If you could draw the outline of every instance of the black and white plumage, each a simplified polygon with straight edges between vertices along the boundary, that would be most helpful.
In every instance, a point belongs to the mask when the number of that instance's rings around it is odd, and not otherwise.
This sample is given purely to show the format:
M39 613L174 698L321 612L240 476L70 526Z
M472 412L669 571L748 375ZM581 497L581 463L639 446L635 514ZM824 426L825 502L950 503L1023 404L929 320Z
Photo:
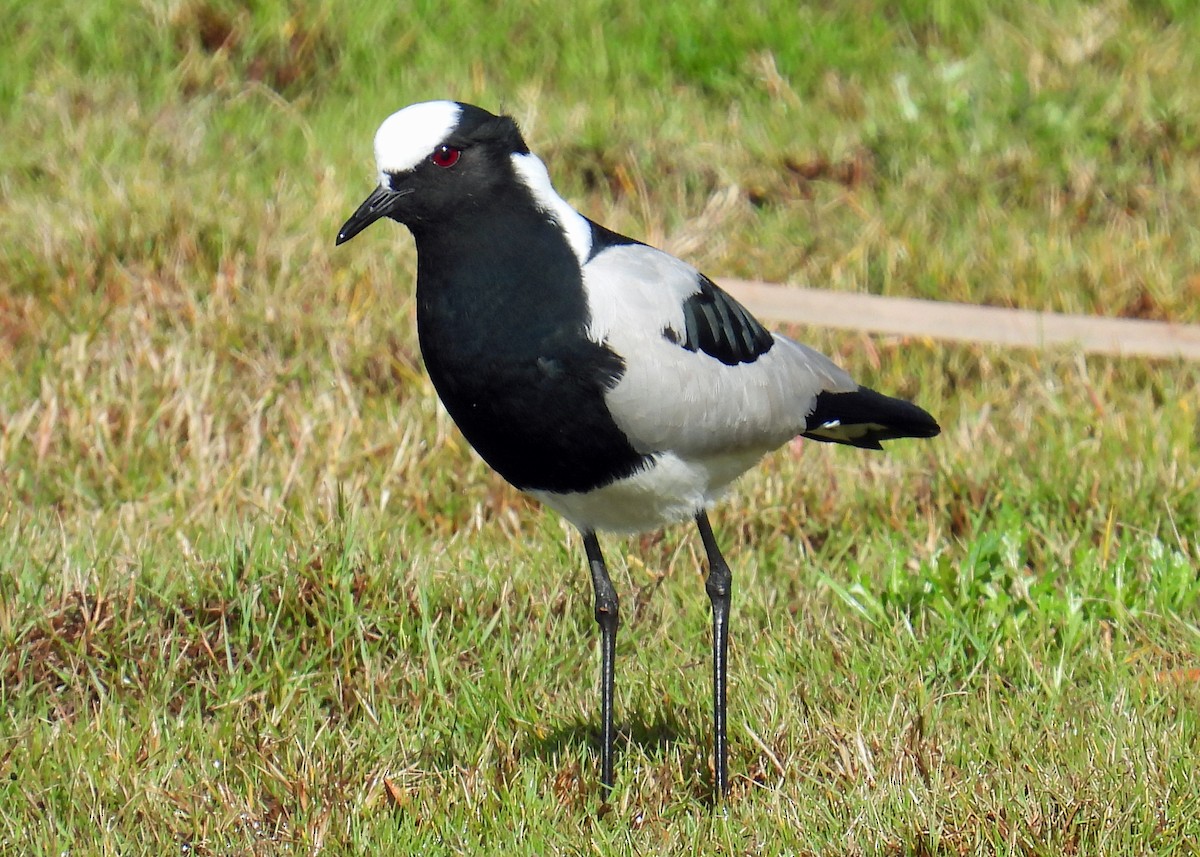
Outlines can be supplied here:
M440 398L467 440L501 476L569 519L583 533L602 634L602 783L612 787L612 686L618 604L596 537L597 531L639 532L691 518L698 524L710 566L706 584L714 611L714 778L718 796L726 791L725 684L731 574L714 540L705 511L737 477L769 451L797 436L873 449L892 438L936 436L940 427L918 406L863 388L826 356L764 328L749 312L696 269L666 253L606 229L578 213L554 191L544 164L531 153L512 119L458 102L434 101L409 106L386 119L374 138L379 184L341 229L338 245L383 216L408 226L417 247L417 322L423 358Z

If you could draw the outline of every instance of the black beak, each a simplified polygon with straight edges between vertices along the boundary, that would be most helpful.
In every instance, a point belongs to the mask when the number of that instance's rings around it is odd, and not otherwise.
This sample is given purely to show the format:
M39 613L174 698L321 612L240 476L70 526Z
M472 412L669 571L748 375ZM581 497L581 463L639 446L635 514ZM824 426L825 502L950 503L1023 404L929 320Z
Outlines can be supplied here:
M355 236L378 219L391 213L399 199L412 193L412 189L394 190L380 185L367 197L341 228L336 239L336 245L341 245Z

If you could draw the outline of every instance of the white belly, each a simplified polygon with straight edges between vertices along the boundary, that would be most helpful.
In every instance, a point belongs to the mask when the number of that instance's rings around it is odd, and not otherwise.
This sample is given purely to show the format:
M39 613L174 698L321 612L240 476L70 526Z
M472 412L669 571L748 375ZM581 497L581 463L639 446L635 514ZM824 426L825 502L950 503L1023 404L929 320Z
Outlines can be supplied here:
M559 493L536 490L528 492L536 499L560 513L583 532L599 530L630 533L654 530L666 525L689 519L720 497L733 480L762 457L760 452L743 452L739 454L707 457L702 460L686 460L672 453L660 453L649 466L628 477L587 493Z

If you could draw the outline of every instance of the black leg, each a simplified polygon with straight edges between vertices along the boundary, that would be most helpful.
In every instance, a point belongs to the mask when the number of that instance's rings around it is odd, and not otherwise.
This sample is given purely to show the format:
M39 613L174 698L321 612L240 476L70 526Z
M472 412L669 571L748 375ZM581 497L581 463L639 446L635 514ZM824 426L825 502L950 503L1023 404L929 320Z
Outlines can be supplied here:
M614 739L613 706L615 647L619 612L618 596L609 577L595 532L583 533L584 544L588 559L595 596L595 618L600 627L602 660L601 671L601 769L601 781L605 798L613 787L613 747Z
M727 662L732 574L716 543L706 512L702 510L695 517L707 556L709 569L706 581L706 589L712 605L713 617L713 679L714 725L713 747L714 757L715 787L718 800L728 794L726 708Z

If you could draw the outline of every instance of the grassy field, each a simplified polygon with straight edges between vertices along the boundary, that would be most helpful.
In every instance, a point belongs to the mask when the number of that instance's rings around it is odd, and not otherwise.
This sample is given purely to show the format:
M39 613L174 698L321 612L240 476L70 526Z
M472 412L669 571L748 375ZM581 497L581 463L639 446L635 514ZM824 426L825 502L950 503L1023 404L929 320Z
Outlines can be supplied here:
M720 812L710 805L708 611L691 528L605 544L626 612L618 646L618 784L607 806L597 796L597 646L580 540L485 469L440 409L420 363L413 320L414 251L402 229L381 225L336 251L332 237L372 184L371 137L381 118L408 102L450 96L515 114L567 197L604 224L676 250L708 272L867 292L1200 323L1200 8L1189 2L843 2L554 3L106 2L43 5L5 1L0 39L0 828L0 854L399 854L1200 854L1200 498L1200 367L794 330L873 387L917 398L945 427L937 441L897 443L884 455L807 444L771 455L713 515L735 573L730 719L732 798Z

